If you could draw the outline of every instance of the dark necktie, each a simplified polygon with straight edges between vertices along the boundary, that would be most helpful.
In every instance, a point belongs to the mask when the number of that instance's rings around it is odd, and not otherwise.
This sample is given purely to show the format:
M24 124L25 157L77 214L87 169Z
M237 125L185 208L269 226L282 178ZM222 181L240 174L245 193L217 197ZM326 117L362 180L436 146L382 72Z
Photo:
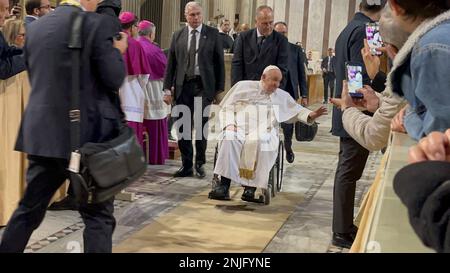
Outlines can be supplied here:
M258 38L258 44L257 42L258 46L258 50L260 53L265 40L265 36L261 36L259 37Z
M189 51L188 55L189 55L188 65L187 76L190 78L194 78L195 76L195 65L197 49L197 43L196 34L198 31L194 29L191 32L192 37L191 38Z

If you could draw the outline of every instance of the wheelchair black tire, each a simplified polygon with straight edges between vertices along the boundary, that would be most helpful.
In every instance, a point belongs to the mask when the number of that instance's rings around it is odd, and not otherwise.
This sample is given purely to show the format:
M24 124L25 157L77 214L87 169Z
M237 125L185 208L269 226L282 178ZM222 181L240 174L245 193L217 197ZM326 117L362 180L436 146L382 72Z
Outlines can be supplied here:
M279 192L283 191L282 190L283 182L284 162L284 156L285 152L284 148L284 144L281 140L280 142L278 156L276 164L277 168L277 175L276 188L274 184L274 191Z

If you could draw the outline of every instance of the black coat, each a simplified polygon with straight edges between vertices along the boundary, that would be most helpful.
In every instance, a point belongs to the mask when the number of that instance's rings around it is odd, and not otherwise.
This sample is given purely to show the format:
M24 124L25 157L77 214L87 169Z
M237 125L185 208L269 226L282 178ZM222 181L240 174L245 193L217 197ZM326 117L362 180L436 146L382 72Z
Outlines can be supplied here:
M399 171L394 180L394 190L408 209L409 219L414 230L425 245L432 248L438 252L450 253L450 163L446 162L434 162L430 161L414 164L406 167Z
M301 48L295 44L289 43L289 50L288 73L288 78L285 91L286 91L296 100L302 97L308 97L308 93L306 73L305 68L304 61L302 53Z
M22 49L15 48L8 45L2 33L0 31L0 80L4 80L9 78L25 70L26 69Z
M231 80L232 86L241 81L246 80L259 81L265 68L270 65L275 65L279 67L283 74L283 80L280 86L281 89L284 89L287 82L289 43L287 39L281 34L275 31L265 40L260 53L258 52L257 39L257 29L253 29L240 34L235 42L234 55L232 63Z
M323 74L332 74L330 75L335 76L336 66L336 57L332 57L331 60L332 72L329 71L328 72ZM327 69L328 71L328 64L330 56L326 56L328 57L323 58L323 60L321 64L321 69Z
M233 46L234 41L233 40L228 34L224 33L219 33L220 37L221 41L222 39L223 49L226 49L231 50Z
M224 51L218 30L203 24L198 51L198 63L203 84L204 94L207 98L212 100L219 91L224 91L225 83ZM164 89L171 90L171 87L175 87L175 95L178 99L181 94L188 66L188 38L189 32L188 27L185 27L174 33L172 39L168 57L168 64L166 70L164 84Z
M32 89L28 105L24 114L16 146L16 150L32 155L46 157L68 159L71 151L69 121L72 70L71 51L68 47L68 43L70 36L71 20L73 12L82 12L76 7L63 5L59 7L52 13L29 25L27 31L27 38L24 52ZM102 142L112 139L117 135L120 124L120 108L116 105L118 94L114 91L119 89L125 79L126 71L122 56L119 50L113 47L110 18L94 13L86 13L83 29L83 38L85 42L81 60L80 91L81 129L81 146L87 142ZM94 31L92 43L87 45L88 35Z
M370 80L366 71L361 51L364 46L364 40L366 37L366 23L374 23L371 19L362 13L356 13L353 19L341 33L337 39L335 48L336 52L335 74L336 76L336 89L335 98L341 98L343 86L343 81L346 80L346 63L349 62L359 65L363 67L363 83L366 85L370 85ZM333 135L341 137L350 137L343 127L342 118L342 111L334 106L333 112L332 127Z
M122 8L120 0L105 0L98 4L98 6L96 12L103 15L110 16L108 17L113 22L111 23L112 31L115 33L121 32L122 29L120 21L118 18Z

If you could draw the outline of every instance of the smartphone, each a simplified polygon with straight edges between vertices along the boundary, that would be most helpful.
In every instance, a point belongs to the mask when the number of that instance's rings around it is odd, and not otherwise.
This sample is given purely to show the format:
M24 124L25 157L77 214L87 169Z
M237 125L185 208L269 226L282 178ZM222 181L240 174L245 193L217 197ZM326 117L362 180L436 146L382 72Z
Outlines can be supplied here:
M13 0L10 7L12 11L12 16L14 16L18 19L20 19L22 15L22 7L20 5L20 0Z
M376 49L383 47L383 43L379 30L379 23L367 23L366 26L366 35L368 43L370 48L371 54L375 56L375 55L379 56L383 54Z
M347 75L347 80L349 89L349 93L351 97L356 98L362 98L364 97L362 93L358 93L357 91L362 88L363 88L363 70L362 66L358 65L348 64L346 65Z

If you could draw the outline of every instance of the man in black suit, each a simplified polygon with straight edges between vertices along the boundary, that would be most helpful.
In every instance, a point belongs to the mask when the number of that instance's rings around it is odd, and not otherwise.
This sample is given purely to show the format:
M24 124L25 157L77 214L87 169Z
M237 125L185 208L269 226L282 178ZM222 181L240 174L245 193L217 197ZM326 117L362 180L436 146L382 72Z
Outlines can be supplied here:
M25 70L26 68L24 59L22 55L23 51L20 49L8 45L1 31L0 34L0 79L5 80ZM9 0L0 0L0 27L3 26L6 19L9 15Z
M321 64L321 68L323 73L324 87L324 104L328 103L328 98L333 98L334 94L335 84L336 79L335 72L335 68L336 66L335 62L336 60L334 56L334 51L331 47L328 50L328 56L324 57L322 62Z
M235 85L239 81L247 80L258 81L261 77L264 69L270 65L275 65L281 69L283 74L283 80L279 88L284 90L287 82L288 60L289 44L287 39L281 34L274 31L274 13L271 7L267 6L259 6L256 12L256 28L242 33L237 38L234 50L234 55L232 63L231 80L231 86Z
M29 167L27 173L27 189L4 232L0 248L0 252L23 252L33 231L39 227L45 215L46 209L53 195L69 176L68 166L71 153L69 113L71 109L70 94L72 78L72 51L68 47L73 16L84 9L94 12L99 0L80 0L80 2L63 0L52 16L46 16L28 26L26 43L24 51L32 89L30 99L23 118L15 150L28 153ZM90 142L99 143L110 140L118 135L121 122L121 111L117 91L124 81L126 72L122 56L127 47L127 37L122 32L120 41L113 41L114 33L110 31L111 20L105 16L89 12L85 14L82 34L84 43L81 61L80 77L81 145ZM113 199L94 205L80 205L79 211L86 226L84 236L84 252L112 252L112 235L115 228Z
M333 244L345 248L350 248L356 235L357 230L353 223L356 183L362 176L369 153L369 151L363 147L348 135L343 126L342 119L342 110L334 107L333 111L332 130L333 135L340 137L340 145L339 160L336 172L334 184L333 213ZM343 82L346 78L346 63L359 64L363 67L363 83L370 86L371 83L366 71L361 51L364 46L364 40L366 37L366 23L372 23L380 19L382 10L386 4L386 0L381 0L381 4L368 4L372 1L363 0L360 5L360 12L356 13L353 19L342 32L339 36L336 42L336 62L335 66L336 80L336 98L340 98L342 94Z
M241 33L235 41L234 54L232 62L231 77L231 85L233 86L238 82L247 80L254 81L259 81L265 68L271 65L275 65L282 71L283 79L279 88L285 91L288 77L288 63L289 43L286 37L278 32L274 31L274 13L271 7L264 5L257 8L256 13L256 28ZM243 200L250 200L254 199L256 188L252 187L245 187L244 193L242 197Z
M120 21L118 18L121 10L121 0L104 0L98 4L96 12L100 14L106 15L111 21L110 25L111 29L109 30L113 33L119 33L122 29ZM69 210L78 211L79 205L77 201L71 184L69 184L67 195L63 200L54 203L47 209L51 211L56 211ZM125 115L122 117L125 118Z
M202 23L203 15L202 7L197 2L188 2L185 9L185 14L188 25L175 33L172 38L164 84L166 94L165 98L166 103L170 103L173 96L177 106L186 106L190 109L189 118L194 123L196 130L196 154L195 169L199 178L204 178L206 174L203 166L206 162L207 136L205 126L210 118L203 112L205 108L211 105L216 95L224 90L225 71L224 64L224 53L222 43L217 29L208 26ZM183 167L175 173L175 177L185 177L193 175L194 159L191 127L186 124L182 124L182 132L178 142L182 157ZM199 116L204 117L194 119L194 109L201 112ZM201 101L201 107L194 107L195 98ZM187 117L181 116L178 120L182 122ZM174 86L174 94L170 91ZM182 115L188 115L185 110Z
M27 26L33 22L46 15L51 11L51 6L49 0L27 0L25 4L26 15L24 19L25 26Z
M308 106L308 93L307 82L304 61L301 48L295 44L289 43L288 78L285 91L286 91L297 101L301 100L301 104L304 106ZM295 159L295 155L292 149L292 141L294 130L294 125L292 124L283 123L282 126L284 135L286 155L286 159L289 163L293 163ZM288 25L284 22L277 22L274 27L275 31L287 37L288 33Z
M219 34L223 44L223 49L226 50L231 51L232 47L234 42L232 37L229 34L229 33L231 29L230 21L228 19L224 19L221 21Z

